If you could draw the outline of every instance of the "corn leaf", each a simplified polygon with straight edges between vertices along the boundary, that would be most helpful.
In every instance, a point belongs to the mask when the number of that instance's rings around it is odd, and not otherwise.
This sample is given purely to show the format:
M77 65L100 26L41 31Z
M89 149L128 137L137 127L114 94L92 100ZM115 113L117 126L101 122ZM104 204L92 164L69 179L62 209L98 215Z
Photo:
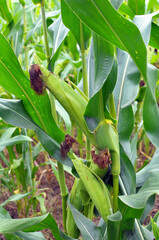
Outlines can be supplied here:
M69 202L69 206L73 215L75 222L77 226L80 230L83 238L85 240L99 240L101 239L101 235L100 232L95 223L94 223L89 219L86 217L80 212L71 204Z
M112 68L114 60L114 49L113 45L106 41L102 38L96 34L93 34L92 44L91 46L90 53L92 52L91 56L88 57L89 61L88 64L89 68L88 71L92 71L94 72L94 76L91 75L89 78L89 86L90 84L89 97L91 98L101 89L107 79L108 76Z
M80 20L72 10L67 4L65 1L66 0L62 0L61 3L61 8L62 20L66 27L70 29L74 35L80 47L81 47L81 36L82 38L83 36L84 44L84 49L87 49L88 47L88 41L91 35L91 31L87 27L85 24L81 23L80 22ZM81 30L80 30L81 26L83 27L82 28L83 35L82 37L81 34ZM80 24L82 25L80 26Z
M53 72L54 68L55 62L56 61L58 56L59 56L61 46L69 31L69 29L65 27L65 26L62 21L61 16L62 15L60 15L57 20L56 20L50 25L48 29L52 40L53 42L53 46L52 55L49 64L49 70Z
M22 102L23 101L18 100L14 100L0 99L0 116L7 122L13 125L15 125L23 128L32 129L36 131L37 135L43 146L49 154L62 163L67 165L72 166L72 165L71 161L67 157L64 162L61 158L60 148L60 144L57 142L52 138L45 132L31 119L29 115L26 111Z
M136 177L134 168L130 160L124 151L121 145L120 146L120 152L121 164L120 181L122 181L122 183L127 194L134 194L136 191ZM125 194L124 190L122 193Z
M149 65L148 72L148 76L146 93L145 100L144 99L143 113L144 127L148 136L150 140L155 146L155 147L159 148L159 111L158 106L156 100L155 92L157 79L158 79L158 69L151 65Z
M159 26L152 22L151 31L151 35L149 44L153 47L159 49L159 40L158 42L159 34Z
M114 62L114 49L112 45L104 40L100 37L95 34L93 34L93 41L91 45L90 53L88 57L89 75L88 73L89 78L90 90L90 97L91 97L88 103L84 114L87 124L91 131L92 131L96 128L100 121L100 109L99 107L101 103L101 100L99 96L99 91L102 87L102 93L103 101L104 105L102 110L103 112L106 110L105 107L110 96L114 88L116 82L117 74L117 65L115 60ZM105 117L108 118L108 116Z
M7 213L8 212L1 207L0 208L0 233L5 234L13 233L16 232L21 231L30 232L39 231L45 229L50 229L55 237L56 240L62 240L56 223L54 219L50 213L48 213L42 216L38 217L29 218L19 219L11 219L10 215Z
M151 196L157 193L158 195L159 191L159 185L158 187L159 176L159 172L153 172L155 173L151 173L147 179L144 184L136 194L132 194L125 196L119 196L119 208L122 214L124 211L123 219L139 218L140 218L148 200Z
M147 78L146 67L146 48L142 38L140 32L136 26L131 22L120 15L113 7L108 0L90 0L92 1L86 0L81 0L77 1L71 0L64 0L67 4L82 21L92 30L106 40L120 48L128 52L136 64L139 70L142 74L145 80Z
M30 192L23 194L19 194L13 195L3 202L0 206L2 207L6 205L6 204L10 202L17 201L24 198L25 197L26 197L32 194L32 192Z
M20 239L27 240L34 240L36 239L40 240L44 240L46 239L41 232L25 233L21 231L16 232L11 234L4 234L4 237L8 240L22 240Z
M2 15L2 16L4 19L5 20L8 22L10 22L12 19L12 15L7 5L7 0L1 0L0 3L0 12Z
M155 239L159 239L159 229L157 225L153 219L151 217L152 228L154 235Z
M145 0L128 0L128 5L132 10L134 14L135 15L144 15L145 13Z
M64 135L60 129L57 126L52 116L51 112L51 108L49 98L46 92L41 96L37 95L30 87L30 82L23 72L17 59L11 47L5 38L1 33L0 36L0 40L1 44L0 49L0 72L1 76L0 81L1 86L9 92L13 94L17 97L23 100L23 103L26 109L29 113L32 119L46 132L53 137L59 142L63 141Z
M114 90L114 95L118 125L118 131L120 143L121 143L125 151L128 155L130 158L131 154L131 149L130 142L129 140L133 129L134 121L134 116L133 111L131 105L137 96L139 90L140 74L140 73L134 62L128 53L119 49L117 50L118 72L117 83ZM152 13L154 14L150 14L143 16L135 16L134 20L133 21L138 27L141 33L146 46L148 45L150 37L151 29L151 25L152 17L156 15L158 13ZM124 128L123 126L124 123Z
M1 151L7 146L15 145L19 143L27 142L31 142L33 140L27 136L19 135L20 136L16 136L12 138L5 141L1 141L0 144L0 151Z
M150 164L148 164L143 168L139 171L137 172L136 177L136 185L137 187L141 187L144 183L151 173L152 172L159 172L159 160L158 162L159 156L159 149L157 149L154 155L153 156L153 157L149 163Z

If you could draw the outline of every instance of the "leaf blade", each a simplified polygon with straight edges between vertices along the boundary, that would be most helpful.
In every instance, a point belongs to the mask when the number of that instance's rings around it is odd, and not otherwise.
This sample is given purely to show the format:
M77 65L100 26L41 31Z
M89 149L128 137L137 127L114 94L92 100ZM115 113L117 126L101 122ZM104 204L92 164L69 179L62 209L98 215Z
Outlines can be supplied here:
M127 20L118 13L112 6L109 1L105 0L98 1L96 0L87 1L81 0L76 1L76 5L73 0L65 0L65 1L79 18L90 28L95 32L106 40L110 42L120 48L124 50L128 51L134 61L145 79L147 78L146 67L146 48L140 33L138 29L134 24Z

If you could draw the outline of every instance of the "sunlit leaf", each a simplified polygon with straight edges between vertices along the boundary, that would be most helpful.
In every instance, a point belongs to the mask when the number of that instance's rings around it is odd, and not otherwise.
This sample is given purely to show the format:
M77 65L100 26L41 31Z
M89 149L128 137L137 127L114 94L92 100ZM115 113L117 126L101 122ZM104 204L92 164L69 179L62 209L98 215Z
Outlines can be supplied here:
M32 194L32 192L30 192L23 194L19 194L13 195L10 197L0 205L1 206L3 207L4 206L8 203L11 202L17 201L26 197Z
M81 22L80 24L80 20L72 10L67 4L65 1L66 0L62 0L61 3L61 11L63 23L64 23L66 27L70 29L74 35L77 41L81 48L81 38L83 38L84 42L84 49L87 49L88 45L88 41L91 35L91 33L90 29L89 29Z
M83 238L85 240L100 240L101 238L100 232L96 225L91 220L87 218L81 213L72 205L69 203L70 208L74 218L76 224L80 230Z
M29 79L27 78L23 72L17 59L11 47L7 41L1 33L0 36L0 40L1 44L0 51L0 71L1 75L0 82L1 86L9 92L13 94L17 97L23 100L24 105L26 109L35 122L45 131L51 136L55 138L56 140L60 142L63 140L64 136L62 132L57 126L52 116L51 112L51 108L49 98L46 92L45 93L45 94L40 96L35 93L31 88Z
M124 219L136 218L140 218L145 206L148 199L153 195L157 193L158 195L159 191L159 185L158 187L159 176L159 172L154 172L156 173L151 173L147 179L144 184L136 194L133 194L125 196L119 196L120 201L119 202L119 208L122 213L124 210L124 216L123 214Z
M158 77L158 69L151 65L149 65L148 72L148 76L146 93L145 100L144 99L143 113L144 127L149 138L153 144L157 147L159 147L159 111L158 106L156 100L155 94L156 84Z
M134 13L134 15L144 15L145 13L145 0L128 0L128 5L132 10Z
M102 1L94 0L88 1L82 0L78 1L70 0L64 0L68 5L74 12L89 28L102 37L106 40L120 48L127 51L130 55L134 61L145 79L147 78L146 67L146 48L143 41L140 33L137 27L131 22L120 15L112 6L108 0L100 0Z
M3 18L8 22L10 22L12 19L12 14L9 9L7 4L7 0L1 0L0 3L0 13L1 13Z

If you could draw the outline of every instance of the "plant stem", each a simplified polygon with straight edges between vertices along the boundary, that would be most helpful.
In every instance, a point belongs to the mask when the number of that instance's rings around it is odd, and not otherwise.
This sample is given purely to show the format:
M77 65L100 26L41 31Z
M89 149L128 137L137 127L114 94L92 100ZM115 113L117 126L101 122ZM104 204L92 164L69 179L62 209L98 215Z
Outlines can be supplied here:
M114 212L117 212L118 210L118 202L119 186L119 175L113 174L113 172L117 172L118 169L120 169L120 158L119 153L115 152L111 154L112 159L113 157L112 166L113 183L113 204ZM109 106L109 110L112 117L116 119L116 113L114 100L113 93L112 93L109 99L109 103L108 101ZM117 128L117 124L115 124L116 130Z
M59 182L61 193L62 199L62 203L63 221L63 226L66 233L66 218L67 214L66 210L67 204L66 206L67 200L67 190L65 180L64 170L63 165L59 162L57 161L58 170L59 178ZM46 19L45 12L45 0L42 0L41 7L42 19L43 29L44 39L46 54L47 59L47 63L49 64L50 58L50 53L48 40L47 29ZM55 106L55 102L54 97L51 96L52 106L52 114L56 122L57 122L57 118Z
M24 42L24 47L25 59L25 63L26 71L28 71L28 55L27 57L28 50L26 44L25 46L26 41L27 29L27 24L26 15L25 6L23 7L23 11L24 25L24 36L23 34Z
M113 175L113 205L114 213L118 211L118 205L117 201L119 192L119 182L118 177L120 176L116 175Z
M67 198L68 192L67 194L67 189L65 181L65 176L64 171L63 164L61 164L61 163L57 161L57 165L59 178L59 182L61 194L62 200L62 207L63 221L63 225L65 233L66 231L66 224L67 212L66 208L67 210ZM50 93L51 106L52 114L54 118L56 123L57 123L57 117L55 105L55 100L54 96Z
M91 143L87 137L86 139L86 159L88 162L91 158Z
M64 230L66 233L66 219L67 215L66 206L68 193L66 187L65 178L63 166L60 162L57 162L58 169L59 179L59 183L61 192L62 200L62 208L63 220L63 224Z
M61 164L58 160L57 162L57 166L59 178L59 182L61 194L62 200L62 208L63 220L63 224L64 230L66 233L66 226L67 210L67 198L68 194L65 180L65 176L64 171L63 164ZM56 123L57 123L57 117L55 105L55 100L53 95L51 93L51 97L50 95L52 102L51 106L52 110L52 114L54 118Z
M32 149L31 142L29 142L29 152L30 158L31 170L31 174L33 172L34 164L32 153ZM35 196L35 192L34 189L35 191L35 186L34 179L32 179L32 186L33 196Z
M50 53L48 40L47 29L46 19L45 12L45 0L42 0L41 7L42 21L43 29L44 41L46 53L47 62L49 65L50 57Z
M82 61L82 65L83 81L83 91L86 96L89 97L88 83L87 74L87 67L86 52L84 47L84 43L83 28L82 22L80 20L80 39L81 47ZM91 144L88 138L86 138L86 160L90 160L91 158Z
M59 183L61 192L62 202L62 208L63 220L63 224L64 230L66 233L66 224L67 210L66 212L67 204L67 195L68 195L65 181L65 177L63 165L61 163L57 161L57 165L59 178ZM55 103L55 99L53 95L50 92L51 108L51 109L53 117L53 119L54 117L56 124L58 120L57 117Z

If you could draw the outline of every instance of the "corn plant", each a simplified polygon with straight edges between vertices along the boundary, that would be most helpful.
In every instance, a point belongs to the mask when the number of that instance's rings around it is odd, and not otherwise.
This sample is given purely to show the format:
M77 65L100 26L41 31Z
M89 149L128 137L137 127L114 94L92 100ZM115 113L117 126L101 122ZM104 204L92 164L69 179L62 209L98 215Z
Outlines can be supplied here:
M14 19L5 1L0 5L3 18L9 23L2 28L3 34L0 34L1 47L0 52L0 84L8 92L17 98L13 100L0 99L0 116L7 122L18 127L35 130L39 140L47 152L57 160L58 177L62 199L63 223L64 233L58 228L56 222L50 214L32 218L13 220L1 207L0 231L8 240L13 235L24 239L33 232L47 228L51 230L56 239L79 239L81 234L83 239L153 239L158 233L157 225L158 213L146 227L143 223L153 208L156 193L159 193L158 181L159 177L158 166L159 130L158 126L159 120L156 85L158 80L158 69L147 61L147 51L146 47L150 46L158 51L159 46L158 39L159 31L157 18L159 14L157 0L153 6L151 0L147 4L143 1L123 1L93 0L89 1L79 0L61 0L60 6L58 0L53 7L50 1L38 0L31 1L19 1L25 13L23 20L24 24L23 31L24 52L20 53L12 49L15 45L15 30ZM142 140L141 129L146 133L147 137L154 147L155 151L150 162L137 172L136 166L137 158L138 136ZM30 15L35 16L35 10L39 15L38 19L41 23L39 30L43 29L43 41L34 33L38 25L32 23L32 27L27 34L26 16L31 20ZM68 166L76 177L73 187L69 195L65 183L64 166ZM73 150L73 146L76 142L81 150L78 156ZM96 215L100 216L98 227L91 219ZM71 125L76 127L78 138L70 131ZM39 44L43 44L45 53L37 48ZM28 54L32 49L35 54L35 58ZM56 9L52 12L46 12L50 7ZM34 50L29 47L29 40L34 46ZM28 62L32 64L28 73ZM11 23L13 23L12 34L10 32ZM85 145L85 159L82 149ZM36 239L36 232L31 238ZM73 81L68 78L73 75ZM41 10L41 14L37 11Z
M42 194L36 194L35 179L36 168L33 162L41 150L40 144L35 145L33 149L31 145L32 139L28 135L25 129L20 129L15 127L9 126L5 123L1 121L1 130L2 134L0 138L1 139L0 150L0 154L2 162L0 167L1 171L1 186L2 190L9 190L11 196L5 201L0 206L5 206L9 202L13 201L17 201L17 208L19 215L24 217L28 215L29 208L32 204L35 210L39 199L41 203L41 209L45 209L42 201L43 199ZM6 157L6 150L8 154L8 157Z

